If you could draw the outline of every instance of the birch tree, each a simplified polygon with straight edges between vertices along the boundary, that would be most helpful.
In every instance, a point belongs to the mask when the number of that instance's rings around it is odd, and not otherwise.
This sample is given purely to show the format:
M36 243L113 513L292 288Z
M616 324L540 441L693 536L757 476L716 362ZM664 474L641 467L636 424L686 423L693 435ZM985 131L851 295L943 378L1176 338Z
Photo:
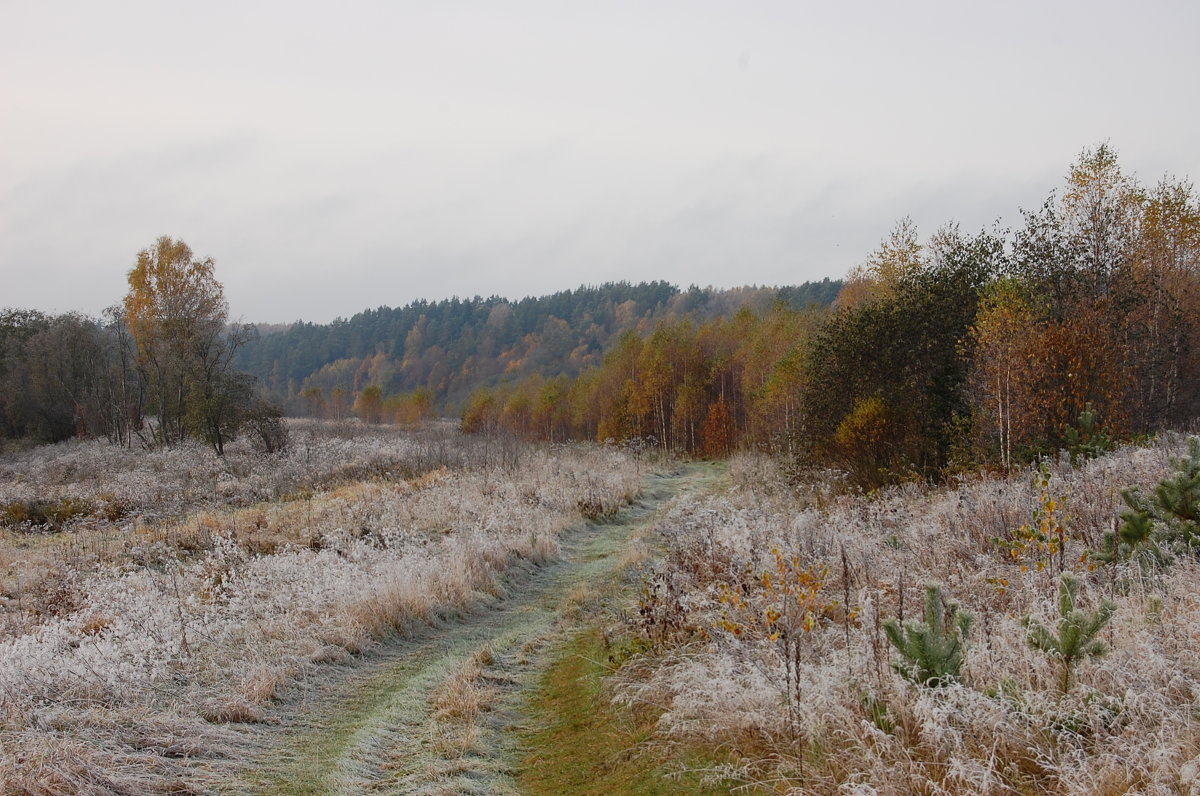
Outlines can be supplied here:
M135 345L137 368L148 388L149 409L157 416L150 429L153 444L173 445L192 434L207 440L219 455L223 455L223 446L236 430L238 410L250 399L249 381L231 367L233 353L244 338L227 329L228 308L221 283L215 279L213 258L196 259L186 243L163 236L153 246L139 252L135 266L128 274L129 289L123 301L125 321Z

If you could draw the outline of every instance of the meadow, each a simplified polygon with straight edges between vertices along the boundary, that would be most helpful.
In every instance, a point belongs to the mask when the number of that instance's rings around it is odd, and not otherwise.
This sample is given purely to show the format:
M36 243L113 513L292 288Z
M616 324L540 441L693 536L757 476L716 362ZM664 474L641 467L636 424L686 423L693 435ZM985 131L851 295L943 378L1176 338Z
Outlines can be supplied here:
M302 422L291 424L288 451L267 457L245 442L233 443L221 459L198 443L151 451L75 440L3 455L0 465L0 777L4 792L33 794L211 792L229 779L238 764L240 726L278 721L274 708L287 688L329 665L368 653L380 643L463 613L481 599L504 592L503 573L519 562L543 563L557 556L559 534L582 519L611 513L636 495L641 474L634 458L613 447L531 446L461 437L455 428L435 425L416 431Z
M1011 474L971 475L939 488L909 484L866 494L838 487L836 478L816 478L798 490L773 460L746 454L732 459L728 491L679 504L656 531L665 554L646 571L638 613L624 623L626 659L612 680L612 697L654 721L656 754L679 758L699 751L717 761L708 772L746 784L750 792L835 794L1179 794L1200 792L1200 573L1194 546L1200 455L1176 435L1145 447L1127 447L1089 461L1061 459ZM1148 508L1163 480L1189 484L1192 518L1155 518L1147 536L1130 535L1121 490L1136 486L1135 504ZM1128 543L1107 557L1113 533Z
M393 784L394 792L482 793L465 772L492 770L508 788L508 763L488 761L500 704L551 704L512 678L516 661L562 674L585 647L591 673L579 692L612 704L563 719L587 723L591 714L638 729L620 756L642 784L660 775L659 763L714 792L822 794L1181 794L1200 790L1200 569L1194 551L1196 521L1156 509L1162 485L1200 482L1200 448L1176 434L1088 459L1066 455L1009 473L976 473L939 486L913 482L863 493L834 472L795 472L776 457L740 452L726 464L676 469L664 509L611 554L617 591L580 569L536 599L569 616L548 635L509 649L479 635L446 671L430 669L433 691L413 690L435 757ZM348 662L380 658L404 668L403 639L485 632L491 606L521 605L522 575L560 559L560 539L584 520L611 517L656 480L636 453L613 445L543 445L461 434L451 425L415 429L289 420L290 447L268 456L239 441L220 459L198 443L150 451L76 440L3 454L0 469L0 780L7 794L244 792L247 760L294 712L307 684L349 677ZM1136 506L1149 518L1142 537L1134 533ZM404 761L395 756L376 765L382 776ZM570 736L584 747L601 727ZM550 680L556 694L570 695L570 683Z

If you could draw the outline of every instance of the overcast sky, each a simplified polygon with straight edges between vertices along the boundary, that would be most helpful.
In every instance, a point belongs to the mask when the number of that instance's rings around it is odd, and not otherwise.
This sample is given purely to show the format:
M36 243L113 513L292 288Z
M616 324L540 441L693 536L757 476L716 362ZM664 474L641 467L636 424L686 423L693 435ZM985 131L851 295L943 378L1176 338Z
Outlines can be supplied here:
M907 213L925 236L952 218L971 231L1039 205L1083 148L1110 141L1126 170L1151 184L1165 174L1200 177L1200 2L676 2L230 2L0 2L0 305L95 314L122 297L137 252L163 234L184 239L199 256L212 256L234 315L248 321L328 320L370 307L460 295L540 295L590 282L663 279L682 285L788 284L846 274Z

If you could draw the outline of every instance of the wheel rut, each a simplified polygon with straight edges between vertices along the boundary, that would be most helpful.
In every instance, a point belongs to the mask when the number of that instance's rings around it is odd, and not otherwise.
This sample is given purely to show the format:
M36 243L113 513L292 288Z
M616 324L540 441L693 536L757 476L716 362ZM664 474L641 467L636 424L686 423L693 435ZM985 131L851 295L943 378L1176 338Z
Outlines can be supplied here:
M639 499L608 518L579 523L560 534L561 555L541 568L522 561L503 578L504 596L482 600L462 616L445 620L408 638L397 638L349 663L327 666L295 689L277 708L278 724L241 727L243 775L223 791L230 794L516 794L513 776L518 757L512 730L523 723L523 695L537 683L547 646L568 631L562 615L570 592L613 581L629 541L653 523L666 502L680 493L708 488L719 476L709 465L694 464L645 476Z

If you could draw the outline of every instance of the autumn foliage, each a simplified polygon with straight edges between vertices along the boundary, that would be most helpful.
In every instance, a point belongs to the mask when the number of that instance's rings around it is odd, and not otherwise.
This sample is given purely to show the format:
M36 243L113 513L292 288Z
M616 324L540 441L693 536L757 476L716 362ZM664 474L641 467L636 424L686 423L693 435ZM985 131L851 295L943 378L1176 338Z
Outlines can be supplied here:
M1185 425L1200 412L1200 208L1191 183L1166 178L1151 190L1123 172L1109 145L1083 151L1069 170L1064 190L1024 216L1021 228L968 234L949 224L922 243L911 220L904 218L863 265L853 270L833 307L802 310L780 305L704 320L685 317L663 318L648 332L627 331L608 351L603 361L569 380L528 377L480 389L465 403L464 428L552 439L639 440L666 452L717 458L748 447L785 454L799 464L840 469L864 487L990 465L1009 468L1065 446L1085 411L1097 430L1115 439Z

